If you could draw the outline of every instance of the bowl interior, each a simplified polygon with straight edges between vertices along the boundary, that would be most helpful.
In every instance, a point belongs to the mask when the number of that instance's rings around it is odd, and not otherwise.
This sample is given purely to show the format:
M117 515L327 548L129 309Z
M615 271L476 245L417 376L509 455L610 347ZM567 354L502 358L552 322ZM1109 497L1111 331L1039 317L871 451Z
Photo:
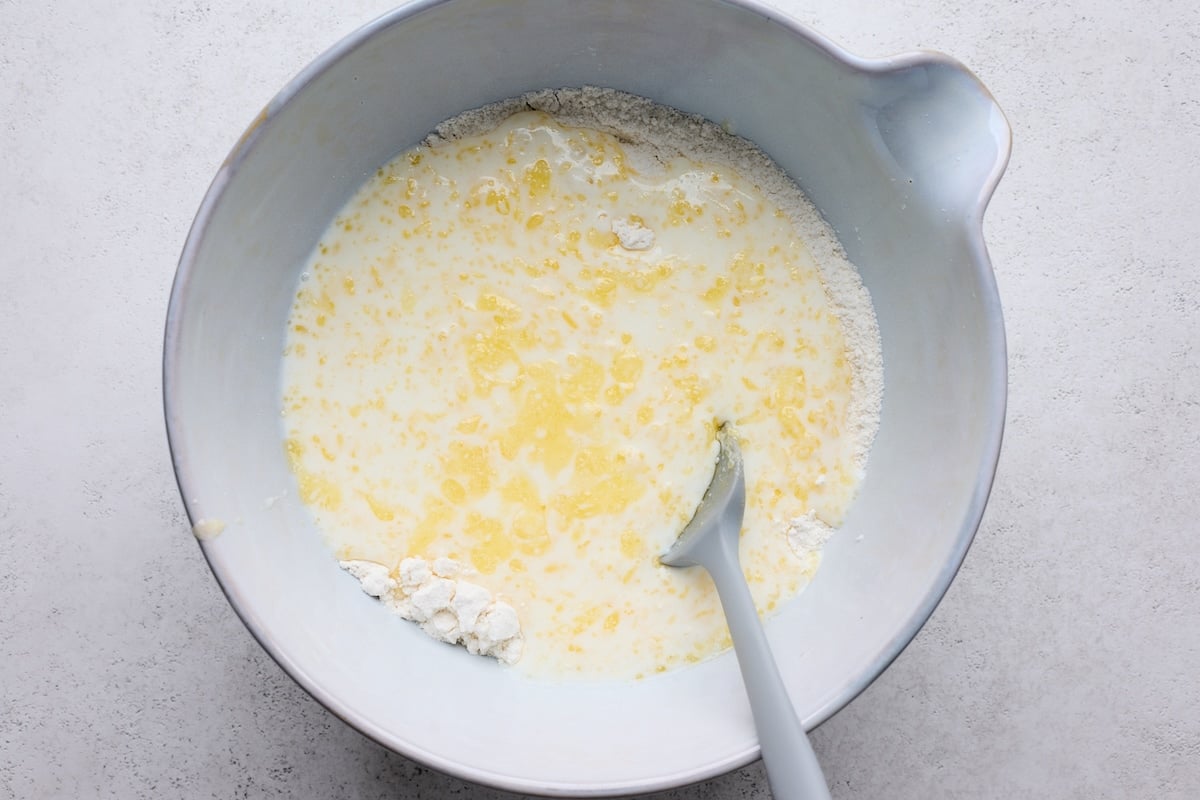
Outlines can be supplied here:
M468 779L521 791L579 795L647 791L708 777L747 762L758 750L733 655L636 683L592 684L535 682L432 640L391 616L339 569L299 501L283 455L278 392L284 325L301 266L333 214L374 169L459 111L534 89L592 84L619 88L722 122L759 144L796 179L835 228L873 296L883 339L886 387L881 425L859 497L811 586L767 623L769 634L798 713L812 727L864 688L916 633L950 582L978 525L998 454L1005 396L1004 340L998 302L979 228L982 210L1007 156L1007 128L993 102L968 72L935 55L870 63L834 52L830 45L758 8L721 2L620 0L566 5L555 0L453 0L409 6L368 26L330 51L281 92L221 168L184 250L168 314L164 384L172 454L189 515L229 524L203 548L227 595L250 629L292 676L337 714L388 747Z

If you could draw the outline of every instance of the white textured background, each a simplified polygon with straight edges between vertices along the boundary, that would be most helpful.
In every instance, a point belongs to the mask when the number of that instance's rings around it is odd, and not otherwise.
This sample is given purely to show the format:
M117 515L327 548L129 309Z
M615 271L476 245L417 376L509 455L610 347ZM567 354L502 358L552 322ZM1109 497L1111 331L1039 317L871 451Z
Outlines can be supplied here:
M949 52L978 73L1006 111L1014 130L1014 157L987 216L986 229L1005 307L1011 359L1009 419L1000 469L984 524L956 583L921 635L875 685L814 734L835 798L1146 798L1192 800L1200 796L1200 283L1200 10L1192 0L1021 2L993 0L817 0L778 4L861 55L883 55L924 46ZM230 610L188 533L170 469L160 406L161 330L176 259L198 203L223 156L270 97L305 64L339 38L388 9L385 0L145 3L0 1L0 797L510 797L424 769L367 741L310 700L263 653ZM660 800L767 798L758 764L695 788L662 794Z

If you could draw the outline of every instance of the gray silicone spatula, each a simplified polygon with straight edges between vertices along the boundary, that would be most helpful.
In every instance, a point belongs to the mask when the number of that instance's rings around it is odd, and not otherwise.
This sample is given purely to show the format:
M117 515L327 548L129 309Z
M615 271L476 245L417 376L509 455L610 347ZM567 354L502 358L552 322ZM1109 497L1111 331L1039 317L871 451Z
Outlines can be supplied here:
M781 800L827 800L831 797L824 776L804 729L795 712L776 665L739 562L738 549L745 504L745 481L741 453L730 425L723 425L717 432L720 451L712 480L694 515L671 548L659 560L671 567L702 566L711 576L720 597L747 692L772 793Z

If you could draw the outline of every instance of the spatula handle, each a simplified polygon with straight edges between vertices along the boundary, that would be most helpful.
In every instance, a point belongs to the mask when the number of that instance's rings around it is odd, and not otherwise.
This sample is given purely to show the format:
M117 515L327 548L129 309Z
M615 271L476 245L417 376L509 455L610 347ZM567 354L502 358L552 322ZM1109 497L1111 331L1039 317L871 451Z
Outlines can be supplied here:
M829 800L831 796L818 761L783 683L747 584L738 562L736 538L712 537L712 541L724 541L719 558L713 551L701 562L712 576L724 609L758 734L761 752L773 795L778 800Z

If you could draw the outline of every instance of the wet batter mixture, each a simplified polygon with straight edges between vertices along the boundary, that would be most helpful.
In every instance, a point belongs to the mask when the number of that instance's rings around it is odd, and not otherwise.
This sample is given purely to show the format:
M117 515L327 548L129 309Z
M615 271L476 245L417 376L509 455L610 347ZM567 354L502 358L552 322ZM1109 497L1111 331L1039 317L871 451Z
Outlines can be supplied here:
M438 136L380 168L336 217L306 266L289 321L283 365L284 443L301 492L338 559L382 564L395 575L406 557L453 559L469 579L516 609L525 643L517 668L535 675L633 679L702 659L729 645L716 593L701 571L668 569L656 561L691 517L713 472L716 424L732 422L744 453L748 495L742 561L759 609L766 614L797 593L819 565L819 548L792 550L786 529L803 516L836 527L855 495L878 411L878 338L866 291L811 207L776 171L766 182L760 161L744 162L746 144L693 119L672 137L669 125L613 132L610 111L636 97L554 93L545 110L523 110L482 132ZM719 158L722 135L736 144L733 158ZM707 138L695 153L687 145L699 129ZM564 97L577 103L575 119L564 114Z

